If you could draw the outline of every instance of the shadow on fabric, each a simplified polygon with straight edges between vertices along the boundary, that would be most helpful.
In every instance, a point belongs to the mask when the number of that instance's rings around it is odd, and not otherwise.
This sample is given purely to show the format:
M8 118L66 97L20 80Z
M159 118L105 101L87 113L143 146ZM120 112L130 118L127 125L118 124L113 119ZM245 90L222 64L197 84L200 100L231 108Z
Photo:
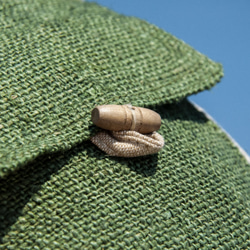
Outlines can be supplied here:
M86 141L65 152L59 152L48 155L42 155L29 164L10 174L1 180L0 181L0 244L4 236L23 213L24 208L34 195L38 193L42 186L61 170L65 166L70 162L72 158L85 151L86 159L92 159L94 162L108 157L116 164L126 164L130 170L146 178L152 176L157 172L158 154L139 157L140 161L136 158L126 158L110 157L100 150L89 141ZM186 120L201 123L205 123L207 119L204 114L197 115L197 110L193 108L194 114L190 116L190 104L185 100L176 104L161 105L150 107L161 115L162 119L169 121L173 121L177 119ZM185 115L185 106L189 111ZM175 112L179 108L180 112ZM43 201L36 200L38 203Z

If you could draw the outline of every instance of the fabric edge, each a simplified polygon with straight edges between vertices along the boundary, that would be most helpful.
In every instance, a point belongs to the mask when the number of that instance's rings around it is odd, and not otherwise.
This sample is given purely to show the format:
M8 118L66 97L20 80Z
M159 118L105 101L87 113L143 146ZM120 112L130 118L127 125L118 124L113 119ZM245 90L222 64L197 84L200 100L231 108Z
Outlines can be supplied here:
M226 134L228 138L232 143L235 147L237 147L242 156L246 159L246 160L250 165L250 157L247 153L239 144L220 124L210 115L207 112L207 111L194 102L190 100L189 100L192 105L199 111L203 113L206 117L208 119L212 121L217 125L219 126L222 131Z

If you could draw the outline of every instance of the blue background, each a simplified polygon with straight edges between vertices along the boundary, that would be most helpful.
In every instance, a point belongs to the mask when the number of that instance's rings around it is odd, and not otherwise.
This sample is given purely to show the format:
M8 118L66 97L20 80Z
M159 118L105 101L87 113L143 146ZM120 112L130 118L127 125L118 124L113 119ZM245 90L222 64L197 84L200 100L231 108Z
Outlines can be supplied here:
M138 17L152 23L182 40L215 61L222 63L224 68L224 77L220 83L210 90L192 96L188 99L196 103L208 112L216 121L221 126L233 137L248 154L250 154L250 0L244 0L237 1L229 0L225 1L219 0L202 1L200 0L181 0L177 1L171 0L156 0L152 1L140 0L128 0L124 1L114 0L96 0L96 2L117 12L126 15Z

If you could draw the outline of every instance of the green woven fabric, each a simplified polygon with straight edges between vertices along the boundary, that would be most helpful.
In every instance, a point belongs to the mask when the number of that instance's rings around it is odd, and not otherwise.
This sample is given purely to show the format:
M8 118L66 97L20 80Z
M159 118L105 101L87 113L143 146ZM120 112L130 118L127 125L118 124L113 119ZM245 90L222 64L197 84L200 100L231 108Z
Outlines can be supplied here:
M139 19L122 16L95 4L64 0L15 0L0 2L0 167L0 249L246 249L250 248L249 194L250 190L250 167L220 128L193 107L185 98L189 95L210 88L222 77L222 65L213 62L173 36ZM89 137L97 131L90 121L90 112L96 104L120 104L124 103L149 107L160 113L162 117L162 126L159 132L165 139L165 147L156 155L127 159L107 156L89 141Z
M213 86L219 80L222 75L221 65L214 63L179 40L157 28L139 19L122 16L93 4L74 1L47 1L43 0L35 1L8 1L2 5L0 39L1 53L0 92L1 96L0 105L1 110L0 131L1 142L4 146L0 148L1 167L0 176L31 161L41 154L66 150L79 143L88 139L90 135L90 111L96 104L129 103L135 105L144 106L149 104L178 101L188 95Z

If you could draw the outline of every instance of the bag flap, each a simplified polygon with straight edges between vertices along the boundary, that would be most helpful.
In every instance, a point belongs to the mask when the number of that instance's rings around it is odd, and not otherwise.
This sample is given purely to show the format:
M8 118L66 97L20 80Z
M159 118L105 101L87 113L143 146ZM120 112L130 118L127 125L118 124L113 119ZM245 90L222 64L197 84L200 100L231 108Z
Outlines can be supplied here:
M218 82L223 74L221 65L212 61L175 37L148 23L133 17L127 17L113 12L94 3L61 0L19 1L15 0L2 5L2 12L0 44L1 48L0 67L0 140L1 144L0 151L0 176L28 163L40 155L69 149L73 146L89 138L92 131L90 117L91 111L95 105L106 104L120 104L129 103L140 106L145 106L156 104L177 102L194 93L210 88Z

